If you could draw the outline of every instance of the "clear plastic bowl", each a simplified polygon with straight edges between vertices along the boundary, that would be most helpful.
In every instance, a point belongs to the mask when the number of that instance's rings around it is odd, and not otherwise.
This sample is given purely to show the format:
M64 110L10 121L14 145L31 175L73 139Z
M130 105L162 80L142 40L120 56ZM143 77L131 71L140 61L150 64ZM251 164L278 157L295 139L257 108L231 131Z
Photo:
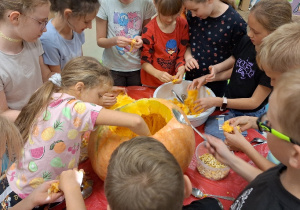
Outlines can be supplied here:
M211 180L220 180L226 177L228 174L230 170L230 169L228 166L221 164L226 167L221 167L219 168L210 166L203 162L200 158L203 155L207 156L209 153L206 147L205 146L205 142L202 142L197 146L196 150L197 168L199 173L203 176ZM213 158L215 159L214 156Z

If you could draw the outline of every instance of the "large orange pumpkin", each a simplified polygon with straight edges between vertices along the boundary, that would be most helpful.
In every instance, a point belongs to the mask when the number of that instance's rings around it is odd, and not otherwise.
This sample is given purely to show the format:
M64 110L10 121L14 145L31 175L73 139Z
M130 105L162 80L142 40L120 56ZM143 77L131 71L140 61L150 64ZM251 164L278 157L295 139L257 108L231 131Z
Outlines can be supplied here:
M172 107L183 113L187 122L189 120L180 108L168 100L150 98L152 99L142 99L138 100L119 108L120 111L138 114L143 117L149 128L153 137L163 143L168 150L173 154L179 163L184 172L188 167L193 155L195 147L195 138L193 129L189 126L181 123L176 120L172 112ZM88 149L88 154L93 168L96 174L103 180L106 178L107 168L111 154L121 143L130 139L136 135L130 130L124 127L108 126L100 126L97 130L91 133Z

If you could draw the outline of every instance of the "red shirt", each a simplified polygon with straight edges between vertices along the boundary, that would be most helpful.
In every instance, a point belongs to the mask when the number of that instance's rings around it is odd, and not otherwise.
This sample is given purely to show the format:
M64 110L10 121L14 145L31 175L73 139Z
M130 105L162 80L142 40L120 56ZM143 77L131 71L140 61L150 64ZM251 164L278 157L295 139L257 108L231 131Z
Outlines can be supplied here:
M176 25L175 30L171 33L166 33L162 32L157 23L156 17L151 20L143 29L142 37L143 41L143 49L141 55L141 64L146 62L152 64L154 68L158 69L158 70L167 72L171 75L175 75L177 70L179 66L185 65L184 54L189 41L188 26L187 20L179 16L176 20ZM163 84L160 80L149 74L145 70L141 69L141 81L143 85L154 87L157 87Z

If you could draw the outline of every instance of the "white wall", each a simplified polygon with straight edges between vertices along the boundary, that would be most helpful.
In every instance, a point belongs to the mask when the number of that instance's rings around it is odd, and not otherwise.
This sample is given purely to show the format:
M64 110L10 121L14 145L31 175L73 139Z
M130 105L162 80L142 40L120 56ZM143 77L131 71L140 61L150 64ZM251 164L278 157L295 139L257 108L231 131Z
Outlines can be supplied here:
M103 48L101 48L97 45L96 40L96 29L95 18L92 23L92 29L87 29L83 32L85 32L85 42L83 46L83 55L85 56L89 56L94 57L100 61L102 58Z

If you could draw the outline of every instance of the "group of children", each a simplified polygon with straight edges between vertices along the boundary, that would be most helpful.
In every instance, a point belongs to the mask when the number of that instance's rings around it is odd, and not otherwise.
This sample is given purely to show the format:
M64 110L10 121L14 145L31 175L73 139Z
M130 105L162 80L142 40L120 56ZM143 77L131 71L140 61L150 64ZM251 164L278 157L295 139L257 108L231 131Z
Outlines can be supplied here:
M0 2L0 103L1 116L0 121L2 136L0 156L9 159L2 163L13 163L1 179L0 201L4 210L10 207L31 209L38 205L41 210L48 203L59 203L62 199L62 193L46 194L52 180L60 179L60 188L64 193L68 208L84 209L84 203L80 195L82 173L76 169L79 161L81 135L86 131L92 130L98 125L112 125L128 127L137 134L142 136L122 144L113 154L109 165L105 189L110 209L151 209L155 203L157 209L190 209L194 207L182 207L183 198L190 195L191 187L188 177L183 174L173 156L157 141L149 137L150 131L141 116L102 108L114 104L116 94L110 90L114 86L142 85L155 87L175 79L180 83L186 71L186 79L193 80L189 88L198 88L207 83L218 97L198 99L196 109L207 109L213 106L228 108L236 116L245 115L256 116L235 118L230 121L234 125L242 124L242 130L251 127L268 130L269 147L274 155L282 164L266 172L262 172L274 166L257 154L239 133L226 134L226 143L242 150L253 159L260 169L254 168L229 152L223 142L208 135L207 145L215 156L250 181L254 180L234 203L231 209L250 208L252 200L257 198L254 192L267 191L278 193L277 202L271 206L270 202L259 204L260 209L284 207L288 209L298 206L300 197L298 182L300 163L299 134L297 134L297 109L299 102L296 97L299 91L299 43L298 39L299 23L292 23L291 5L285 0L262 0L253 6L250 12L248 22L249 31L246 36L246 23L234 9L231 1L211 0L112 0L68 0L64 1L48 0L5 0ZM104 67L94 58L82 56L82 45L85 39L83 32L86 28L91 28L91 21L96 17L97 44L104 48L103 61ZM219 209L218 200L206 199L194 204L196 208L207 202ZM263 115L262 120L256 118L265 113L272 84L274 87L267 116ZM57 14L48 24L50 6ZM276 183L260 183L271 175ZM181 16L183 4L187 10L186 19ZM171 183L164 173L173 174ZM158 159L167 161L162 165L156 165ZM119 170L127 164L130 171ZM145 157L139 162L130 162L138 160L135 156ZM15 122L16 127L3 117ZM283 71L292 71L281 76ZM143 195L140 201L136 195ZM284 149L285 157L279 149ZM137 165L145 166L138 170ZM114 89L116 93L122 89Z

